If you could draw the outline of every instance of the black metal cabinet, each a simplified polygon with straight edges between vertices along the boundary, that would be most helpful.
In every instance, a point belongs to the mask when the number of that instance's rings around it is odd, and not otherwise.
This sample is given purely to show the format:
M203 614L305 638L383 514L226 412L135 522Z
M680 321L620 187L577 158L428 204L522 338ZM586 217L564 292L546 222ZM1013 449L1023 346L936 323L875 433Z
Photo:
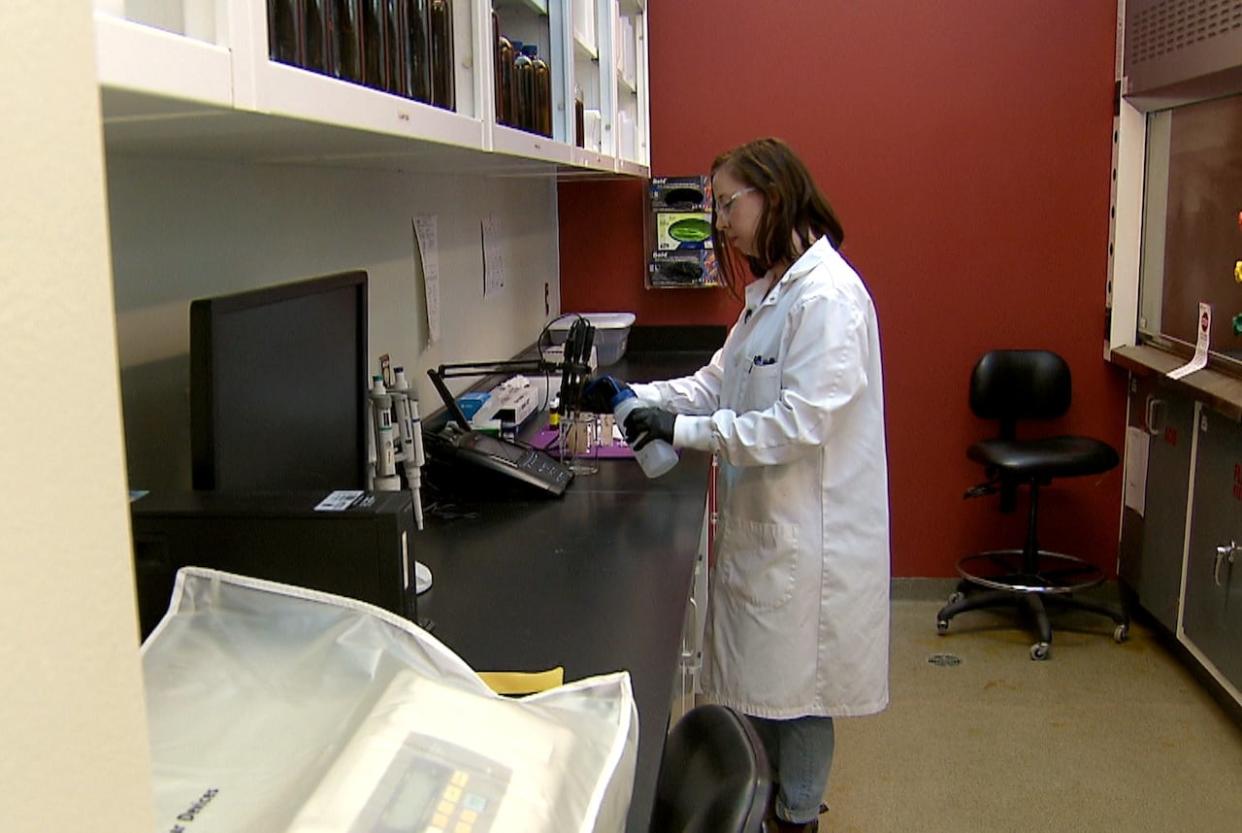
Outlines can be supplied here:
M1183 611L1183 635L1235 689L1242 689L1242 425L1205 407L1200 414L1188 545L1186 552L1186 584Z
M1195 403L1155 377L1131 377L1128 426L1141 432L1142 440L1128 435L1127 442L1146 442L1146 491L1143 515L1129 505L1123 509L1119 572L1121 579L1134 591L1140 604L1171 632L1176 632L1180 594L1187 505L1186 492L1189 482L1194 431Z

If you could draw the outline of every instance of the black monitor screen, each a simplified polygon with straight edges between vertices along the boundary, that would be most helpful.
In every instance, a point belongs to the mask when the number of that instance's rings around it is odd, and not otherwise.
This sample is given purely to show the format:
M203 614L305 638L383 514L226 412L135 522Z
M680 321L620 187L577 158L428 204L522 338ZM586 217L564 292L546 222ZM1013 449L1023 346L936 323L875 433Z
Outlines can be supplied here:
M351 272L193 302L191 306L191 426L194 488L240 491L271 491L364 488L366 459L367 287L365 272Z

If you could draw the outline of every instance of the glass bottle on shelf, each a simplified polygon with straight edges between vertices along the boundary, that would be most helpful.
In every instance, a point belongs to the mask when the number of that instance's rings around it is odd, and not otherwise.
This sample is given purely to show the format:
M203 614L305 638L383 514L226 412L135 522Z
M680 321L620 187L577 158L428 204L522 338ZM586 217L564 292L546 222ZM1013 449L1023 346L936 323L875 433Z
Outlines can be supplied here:
M387 68L387 82L385 87L389 92L403 97L408 95L409 83L409 69L408 40L404 35L406 31L406 12L404 0L384 0L385 53Z
M534 100L534 66L527 53L527 45L522 44L519 54L515 55L514 70L514 84L516 92L516 126L525 131L532 131L534 126L533 112Z
M304 35L303 4L300 0L267 0L267 13L269 48L269 58L279 62L299 66L304 65Z
M513 52L512 44L501 32L498 15L493 9L492 20L494 39L495 105L495 118L497 123L507 125L512 123L512 74Z
M430 25L432 80L431 104L449 110L456 110L455 91L455 71L453 29L453 13L451 0L430 0Z
M517 74L517 59L521 57L523 45L522 41L515 39L510 39L513 59L508 68L510 76L510 126L515 128L522 129L521 118L522 120L521 98Z
M364 80L363 57L362 28L361 22L362 0L333 0L335 11L337 63L339 78L361 84Z
M409 64L409 73L408 96L418 101L431 102L431 80L432 76L429 22L429 0L403 0L406 4L405 19L408 46Z
M339 74L336 52L335 10L333 0L305 0L304 10L305 52L304 66L321 73L334 76Z
M534 92L533 125L534 131L548 138L552 138L551 83L550 70L546 62L538 56L537 47L532 45L530 56L533 67L533 84Z
M386 33L386 0L363 0L362 18L363 74L363 84L381 90L388 89L388 67Z
M574 126L575 135L574 140L577 147L581 148L585 148L585 118L584 97L582 89L576 86L575 89L574 112Z

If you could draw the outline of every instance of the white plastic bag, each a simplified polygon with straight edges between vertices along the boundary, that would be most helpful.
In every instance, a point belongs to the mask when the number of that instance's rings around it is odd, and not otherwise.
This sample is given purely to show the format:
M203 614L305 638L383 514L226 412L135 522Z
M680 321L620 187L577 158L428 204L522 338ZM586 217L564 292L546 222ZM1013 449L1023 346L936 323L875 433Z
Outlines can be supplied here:
M622 831L631 795L638 729L629 676L624 672L595 677L519 699L498 696L455 654L418 627L379 608L333 595L197 568L180 570L168 614L142 647L152 754L157 830L203 833L373 833L469 830L473 833Z

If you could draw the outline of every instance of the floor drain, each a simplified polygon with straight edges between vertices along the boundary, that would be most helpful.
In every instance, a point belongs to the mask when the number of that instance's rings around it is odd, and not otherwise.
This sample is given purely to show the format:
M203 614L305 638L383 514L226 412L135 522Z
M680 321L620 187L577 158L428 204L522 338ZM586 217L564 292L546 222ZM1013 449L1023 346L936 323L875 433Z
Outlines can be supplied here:
M945 667L951 667L959 665L962 662L958 656L950 654L934 654L928 657L928 663L936 666Z

